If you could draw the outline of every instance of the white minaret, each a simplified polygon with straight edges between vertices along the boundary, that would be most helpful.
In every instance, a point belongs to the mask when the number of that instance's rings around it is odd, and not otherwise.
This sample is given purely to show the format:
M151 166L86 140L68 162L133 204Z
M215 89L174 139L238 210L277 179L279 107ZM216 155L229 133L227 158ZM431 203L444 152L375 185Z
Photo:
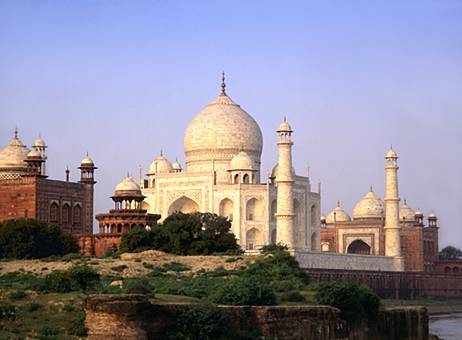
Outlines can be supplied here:
M277 227L277 242L286 245L290 250L294 250L295 246L294 233L294 221L293 198L293 187L292 158L292 147L293 143L291 139L292 130L284 117L284 122L281 123L277 132L279 136L279 141L277 142L279 155L276 177L277 193L277 211L276 215Z
M34 142L33 148L39 152L43 160L42 166L41 169L41 174L42 176L46 176L46 164L47 156L46 151L47 147L44 141L39 134L39 138Z
M385 255L388 256L395 257L396 260L395 265L397 270L403 270L403 259L401 255L400 229L399 218L399 206L398 177L398 166L397 161L398 157L395 151L391 147L385 157L386 161L385 171L386 169L386 189L385 198L384 198L386 207L385 216Z

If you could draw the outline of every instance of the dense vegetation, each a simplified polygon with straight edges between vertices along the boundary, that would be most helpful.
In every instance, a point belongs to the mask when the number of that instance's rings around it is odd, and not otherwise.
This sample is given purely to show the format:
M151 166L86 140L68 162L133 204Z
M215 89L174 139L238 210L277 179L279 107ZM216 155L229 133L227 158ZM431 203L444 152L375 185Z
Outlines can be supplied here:
M439 252L439 259L444 260L462 259L462 250L452 246L448 246L444 248Z
M231 224L229 220L223 217L210 213L202 213L186 214L178 212L171 215L164 220L163 224L157 226L149 231L142 228L136 228L122 237L121 249L128 251L139 251L149 249L155 249L169 253L180 255L207 255L217 253L239 253L239 248L234 234L230 232Z
M57 226L51 226L44 224L32 219L20 219L7 221L0 224L0 258L11 258L18 259L39 258L48 257L54 255L63 255L69 253L78 251L78 245L76 241L73 237L66 234Z

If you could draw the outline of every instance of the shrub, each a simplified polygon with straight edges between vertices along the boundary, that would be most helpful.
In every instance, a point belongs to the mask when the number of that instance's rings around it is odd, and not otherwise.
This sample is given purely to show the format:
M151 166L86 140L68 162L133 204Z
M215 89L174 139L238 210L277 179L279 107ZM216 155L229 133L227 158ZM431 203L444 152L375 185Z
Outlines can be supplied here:
M80 311L72 322L71 326L69 330L69 334L74 335L80 337L85 337L87 334L87 330L85 324L85 315L83 311Z
M324 304L333 306L339 308L341 312L341 317L346 321L354 323L364 319L373 319L377 316L380 306L380 298L370 289L366 287L362 287L349 283L343 283L337 282L335 283L329 283L319 284L316 289L316 301L320 304Z
M68 272L66 271L54 271L47 275L42 283L38 288L38 290L48 292L58 292L62 293L71 291L73 287L72 286L72 281Z
M74 303L70 302L69 302L65 304L64 303L63 310L63 311L68 312L73 312L75 310L75 306Z
M130 294L138 294L151 295L151 290L149 285L149 281L145 278L130 278L132 279L128 279L124 280L123 285L123 289L122 287L123 292Z
M261 253L264 254L270 254L281 251L285 252L289 251L288 250L287 246L279 243L277 244L272 243L264 246L260 248Z
M126 233L122 235L121 246L121 250L124 251L137 252L153 248L153 233L145 228L139 226Z
M239 305L272 305L276 304L276 297L271 287L264 281L258 278L244 277L237 277L223 280L223 284L218 287L210 294L209 299L212 302L220 304Z
M33 302L31 303L30 303L25 306L25 310L28 312L34 312L44 307L43 306L43 305L39 303Z
M77 290L85 291L96 290L100 282L100 276L95 270L88 266L85 265L81 266L74 266L65 271L54 271L47 275L45 278L37 288L38 290L50 292L60 292L79 291Z
M41 329L39 336L39 339L42 340L42 339L44 340L57 339L58 331L55 329L49 326L43 326Z
M203 340L230 339L233 332L228 321L227 316L224 311L210 305L199 305L179 311L175 319L175 323L169 331L167 335L167 339Z
M169 271L180 272L187 271L191 270L191 267L187 265L177 262L171 262L163 265L162 267L165 271Z
M306 301L305 297L298 291L288 291L290 292L286 292L282 293L278 296L280 301L283 302L301 302Z
M92 268L86 265L81 266L74 266L68 270L70 276L73 284L78 290L87 291L96 289L100 281L100 275Z
M118 272L123 272L123 269L124 271L127 267L128 269L128 266L124 264L120 265L112 267L111 266L111 270Z
M0 320L15 320L16 318L16 310L15 306L9 304L1 303L0 304Z
M28 258L42 258L54 255L62 255L78 251L78 245L76 240L72 236L65 234L58 226L51 226L44 224L32 219L19 219L17 220L11 220L0 224L0 258L13 258L17 259Z
M0 276L0 288L9 288L25 290L28 289L35 289L43 280L43 279L34 275L29 273L25 273L17 271L18 272L11 272Z
M18 290L13 292L12 291L9 295L9 298L13 300L17 300L24 299L26 296L27 298L27 293L23 290Z

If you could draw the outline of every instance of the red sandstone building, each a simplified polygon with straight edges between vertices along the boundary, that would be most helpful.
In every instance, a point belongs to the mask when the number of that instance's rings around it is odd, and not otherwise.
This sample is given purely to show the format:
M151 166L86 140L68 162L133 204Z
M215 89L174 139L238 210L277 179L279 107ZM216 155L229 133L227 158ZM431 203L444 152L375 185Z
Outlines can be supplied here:
M371 190L354 208L352 219L339 205L326 217L321 217L321 251L369 255L385 255L385 246L384 215L385 207L383 201ZM401 253L404 259L404 270L408 272L435 272L438 261L438 234L437 217L433 213L428 216L426 225L422 212L412 210L405 200L399 211L401 246Z
M91 158L87 155L80 164L81 178L79 182L69 182L69 170L66 170L66 181L48 179L46 175L46 145L41 138L37 139L31 149L27 148L21 141L16 130L12 141L0 151L0 222L8 220L23 218L34 218L41 222L60 226L64 231L75 236L92 233L93 225L93 208L94 174L95 166Z
M136 227L140 227L150 229L156 225L160 215L156 214L148 214L146 210L142 208L142 203L145 197L142 195L140 186L128 175L123 181L116 186L114 195L110 198L114 201L115 207L107 213L97 214L96 217L99 223L99 233L95 235L82 237L79 239L83 254L101 256L110 251L115 251L119 250L121 241L121 236Z

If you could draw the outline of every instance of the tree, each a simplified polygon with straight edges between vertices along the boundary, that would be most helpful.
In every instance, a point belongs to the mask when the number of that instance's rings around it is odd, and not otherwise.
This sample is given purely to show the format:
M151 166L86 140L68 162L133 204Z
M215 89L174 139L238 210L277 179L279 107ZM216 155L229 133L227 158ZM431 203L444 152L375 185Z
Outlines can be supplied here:
M462 259L462 250L452 246L448 246L444 248L439 252L439 259L443 260Z
M78 251L78 245L76 240L70 235L65 234L58 226L50 226L32 219L19 219L17 220L10 220L0 224L0 258L41 258L56 255L63 255L69 253Z

